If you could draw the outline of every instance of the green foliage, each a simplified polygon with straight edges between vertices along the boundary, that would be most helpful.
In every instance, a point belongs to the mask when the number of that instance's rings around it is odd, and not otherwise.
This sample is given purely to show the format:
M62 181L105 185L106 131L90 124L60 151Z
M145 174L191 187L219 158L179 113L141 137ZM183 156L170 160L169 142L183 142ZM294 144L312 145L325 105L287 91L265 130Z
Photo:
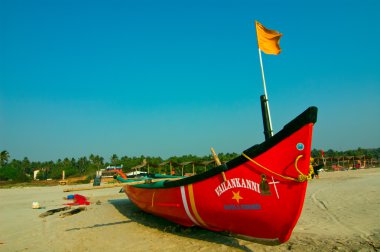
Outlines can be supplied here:
M13 181L24 182L28 182L32 179L26 175L23 171L14 167L10 165L4 165L0 170L0 180L5 181Z
M159 172L166 173L170 172L170 165L159 166L162 162L171 160L172 166L178 176L182 173L182 167L181 163L188 162L193 162L184 167L184 173L193 173L193 163L195 172L200 173L213 167L213 162L206 167L201 163L204 161L209 161L213 160L212 155L198 156L192 155L174 156L164 161L161 157L140 156L136 157L123 156L119 157L114 153L110 158L110 162L104 162L104 158L98 155L91 154L89 157L81 157L77 159L71 158L58 159L56 162L52 161L42 162L32 162L26 157L21 160L14 159L9 162L10 157L8 151L1 151L0 180L6 181L11 180L17 182L23 182L31 180L34 170L41 170L37 178L43 180L50 178L58 180L62 178L62 172L64 169L66 178L70 177L87 175L90 180L97 170L104 169L108 164L117 165L123 165L123 172L129 172L134 167L142 164L145 159L148 164L151 173ZM325 152L325 157L350 156L359 156L364 155L371 158L379 159L380 155L380 148L368 149L359 148L355 150L335 151L330 149ZM240 155L236 153L219 153L218 155L221 162L226 162ZM313 157L321 157L321 150L313 149L311 153ZM148 171L146 166L144 169Z
M380 155L380 148L364 149L359 147L358 149L354 150L339 151L335 151L331 149L325 151L325 157L329 157L348 156L363 156L363 155L369 158L379 159ZM313 149L311 155L314 157L321 157L321 151L319 150Z
M5 150L1 152L0 155L0 167L2 167L6 165L7 164L10 157L9 153L7 153L9 152Z
M37 175L36 178L36 179L41 180L45 180L49 177L47 177L47 172L44 170L40 170Z

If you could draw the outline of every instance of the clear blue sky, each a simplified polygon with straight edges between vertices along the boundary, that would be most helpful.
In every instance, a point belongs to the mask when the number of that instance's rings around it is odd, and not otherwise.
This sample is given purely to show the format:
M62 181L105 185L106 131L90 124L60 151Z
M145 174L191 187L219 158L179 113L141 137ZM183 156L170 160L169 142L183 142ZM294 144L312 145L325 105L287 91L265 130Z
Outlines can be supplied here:
M186 154L208 155L211 145L218 152L240 152L264 139L259 98L263 92L256 36L252 21L258 20L268 28L277 30L284 34L280 43L283 52L279 56L263 55L264 66L274 132L278 131L289 121L312 105L319 107L319 118L314 130L313 148L341 150L380 147L380 5L379 0L347 1L211 1L206 0L178 1L144 1L0 0L0 150L7 150L12 158L44 161L98 154L108 159L112 154L132 156L145 155L167 157Z

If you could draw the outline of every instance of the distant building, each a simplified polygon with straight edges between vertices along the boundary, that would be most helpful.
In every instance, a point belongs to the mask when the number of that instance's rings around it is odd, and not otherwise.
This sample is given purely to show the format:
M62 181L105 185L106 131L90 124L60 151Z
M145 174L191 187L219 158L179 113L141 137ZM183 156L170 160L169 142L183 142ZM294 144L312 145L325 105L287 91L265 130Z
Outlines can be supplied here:
M33 173L33 179L36 180L37 180L37 176L40 171L41 170L35 170Z

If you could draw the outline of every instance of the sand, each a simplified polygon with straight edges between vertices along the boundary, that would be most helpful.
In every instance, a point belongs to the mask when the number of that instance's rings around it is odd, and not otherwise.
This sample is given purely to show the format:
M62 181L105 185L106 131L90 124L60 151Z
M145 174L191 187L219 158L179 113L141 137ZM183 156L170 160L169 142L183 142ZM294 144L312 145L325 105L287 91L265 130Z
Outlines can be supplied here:
M91 203L86 210L74 215L63 218L57 213L40 219L39 215L48 210L61 207L66 201L62 198L72 193L64 193L63 190L72 186L31 187L0 189L0 251L190 251L352 251L380 251L380 168L322 173L321 178L310 181L302 214L289 241L277 246L268 246L230 237L198 228L184 228L154 216L142 212L131 203L118 187L105 189L76 192L89 197ZM32 201L38 201L44 209L32 209Z

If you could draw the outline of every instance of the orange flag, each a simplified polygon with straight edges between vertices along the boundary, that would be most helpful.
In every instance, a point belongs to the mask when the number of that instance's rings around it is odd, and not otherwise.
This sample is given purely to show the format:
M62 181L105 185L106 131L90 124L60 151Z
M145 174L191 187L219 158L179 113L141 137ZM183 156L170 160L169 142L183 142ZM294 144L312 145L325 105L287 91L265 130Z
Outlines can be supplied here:
M282 35L282 34L274 30L272 30L265 28L262 24L257 21L255 21L257 36L259 49L265 53L267 54L271 54L278 55L281 51L281 49L279 45L279 41Z

